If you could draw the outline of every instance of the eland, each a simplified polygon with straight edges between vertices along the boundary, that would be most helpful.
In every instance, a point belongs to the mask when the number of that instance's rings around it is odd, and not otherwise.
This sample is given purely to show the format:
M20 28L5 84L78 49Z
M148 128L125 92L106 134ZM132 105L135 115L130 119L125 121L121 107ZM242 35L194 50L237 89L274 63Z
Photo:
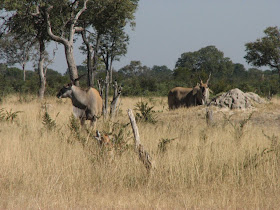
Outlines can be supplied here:
M57 98L70 98L72 102L73 108L73 113L75 117L80 119L81 125L84 125L85 121L86 120L90 120L93 127L95 130L97 119L101 116L102 112L102 99L99 93L96 89L92 88L91 87L85 90L77 86L76 86L74 82L72 82L68 84L63 86L57 95ZM79 80L83 75L78 78L75 81Z
M170 110L179 108L180 107L188 107L200 105L204 105L208 102L209 98L209 94L210 88L209 90L208 84L211 76L211 72L209 76L209 77L206 83L204 83L200 78L200 83L199 83L194 87L192 88L176 87L170 90L168 96L168 102L169 108Z

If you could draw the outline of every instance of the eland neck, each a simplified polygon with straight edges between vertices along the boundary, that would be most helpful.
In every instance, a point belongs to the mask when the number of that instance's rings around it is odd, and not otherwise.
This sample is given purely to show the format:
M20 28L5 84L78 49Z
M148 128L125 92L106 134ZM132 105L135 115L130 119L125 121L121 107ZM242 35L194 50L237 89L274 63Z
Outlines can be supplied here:
M86 106L87 102L87 97L86 92L79 87L78 87L74 85L73 85L71 89L72 89L72 95L71 100L72 98L73 105L79 108L84 108Z

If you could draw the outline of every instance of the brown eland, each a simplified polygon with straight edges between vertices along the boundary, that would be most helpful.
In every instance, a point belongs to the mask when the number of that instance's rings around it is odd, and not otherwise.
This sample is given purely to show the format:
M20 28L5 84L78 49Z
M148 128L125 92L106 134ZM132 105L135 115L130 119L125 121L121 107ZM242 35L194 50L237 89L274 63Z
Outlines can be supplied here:
M206 83L204 83L200 78L200 83L199 83L194 87L192 88L176 87L170 90L168 96L168 101L169 109L171 110L176 109L180 107L189 107L193 106L204 105L208 102L209 98L209 94L210 88L209 90L208 84L211 76L211 72L209 76L209 77Z

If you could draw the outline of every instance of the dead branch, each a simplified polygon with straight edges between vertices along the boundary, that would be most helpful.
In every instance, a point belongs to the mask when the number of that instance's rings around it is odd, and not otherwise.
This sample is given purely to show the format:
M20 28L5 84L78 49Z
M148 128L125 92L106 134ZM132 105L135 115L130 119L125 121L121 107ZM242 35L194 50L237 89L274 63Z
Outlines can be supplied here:
M148 152L144 149L143 145L141 144L140 137L138 129L135 118L131 109L129 109L127 110L128 114L130 120L134 135L135 143L135 148L138 153L139 157L139 158L145 166L148 171L153 168L152 159Z
M101 78L97 80L99 95L100 93L101 98L103 98L104 87L104 83L105 85L103 78L102 80Z
M111 101L110 112L111 118L114 118L116 113L117 107L118 102L120 98L122 90L122 87L117 84L117 81L115 81L113 86L114 88L114 93L112 103Z

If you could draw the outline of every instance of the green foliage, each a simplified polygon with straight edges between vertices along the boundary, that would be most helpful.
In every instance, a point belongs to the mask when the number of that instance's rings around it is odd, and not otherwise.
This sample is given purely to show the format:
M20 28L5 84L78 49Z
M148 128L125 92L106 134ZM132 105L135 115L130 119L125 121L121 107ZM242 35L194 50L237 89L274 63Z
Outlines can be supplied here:
M163 95L167 95L168 91L173 87L175 82L173 80L172 71L165 66L154 66L151 68L142 65L140 61L131 61L131 63L125 66L115 73L115 77L118 81L122 81L123 85L123 90L122 94L125 96L132 95L138 96Z
M121 154L129 148L129 146L127 142L129 138L127 137L131 135L130 129L127 128L131 125L129 124L120 123L116 122L118 123L113 123L112 129L112 133L113 139L114 139L113 144L115 151L117 151L118 154Z
M200 64L201 68L194 70L189 68L188 59L183 63L182 59L185 58L184 53L177 63L177 67L172 71L165 66L153 66L152 68L142 65L140 61L133 61L119 70L113 72L113 80L117 80L123 86L122 95L125 96L167 96L169 90L177 86L188 87L193 87L200 81L200 77L205 82L209 77L208 71L211 71L211 66L217 67L219 71L215 70L211 77L209 84L210 89L216 94L227 91L234 88L238 88L245 92L253 92L266 97L278 94L280 93L278 70L269 70L263 71L256 68L245 69L243 65L238 63L234 64L230 61L222 56L223 54L214 47L207 47L199 53L195 52L191 53L186 53L187 57L192 55L191 63L195 59L200 59L195 57L200 54L205 55L216 52L218 57L224 62L218 62L215 57L212 65L210 60L205 59L200 61L206 62L206 64ZM4 96L11 93L20 93L21 95L27 93L37 94L39 84L37 71L26 71L26 82L23 81L23 74L22 70L15 68L10 68L4 64L0 64L0 96ZM54 70L48 69L47 80L46 95L56 95L58 90L65 84L69 83L69 74L62 75ZM87 74L87 68L84 66L77 66L79 75ZM81 87L87 87L87 81L84 76L80 81ZM105 78L105 71L100 71L95 78ZM184 66L180 68L179 64ZM209 67L203 67L208 65L209 62Z
M55 129L57 126L55 120L52 119L47 110L45 110L43 117L43 118L42 122L45 128L50 131ZM57 115L58 117L59 112Z
M27 70L26 73L26 81L23 81L23 71L17 68L11 67L13 68L5 67L7 68L0 69L0 95L3 96L8 95L6 94L20 93L20 96L22 96L22 100L26 100L25 99L26 94L37 94L39 86L39 82L38 78L37 69L34 73L34 71ZM63 76L59 73L53 70L49 69L48 68L46 95L56 95L58 90L65 84L69 82L69 77L65 76Z
M264 30L265 36L262 38L258 39L254 42L250 42L245 44L247 54L244 58L248 61L247 62L259 67L268 65L272 68L276 68L279 72L280 70L280 55L279 51L280 45L280 29L277 27L269 27Z
M176 63L175 68L180 68L184 68L184 71L188 71L185 73L191 74L190 76L194 78L199 78L199 76L204 80L206 80L211 71L213 78L217 79L222 77L225 76L231 75L233 71L233 65L232 61L228 58L224 56L223 52L219 51L215 46L209 46L202 48L199 51L183 53ZM176 69L174 70L176 73Z
M13 112L12 109L9 111L8 111L3 108L1 108L0 111L0 122L4 122L4 121L8 122L12 122L13 123L16 119L18 117L18 113L20 113L23 111L17 111Z
M72 136L79 142L83 145L85 145L86 141L86 138L82 135L80 123L79 119L75 118L76 117L72 114L70 117L70 122L68 126L71 132L71 136ZM73 143L73 141L70 137L68 141L69 143Z
M5 119L5 117L4 108L1 108L0 111L0 121L4 121Z
M157 121L154 115L155 113L156 112L152 109L155 108L152 106L150 107L147 102L146 102L140 101L142 102L138 102L135 106L136 114L136 121L141 122L145 122L155 124Z

